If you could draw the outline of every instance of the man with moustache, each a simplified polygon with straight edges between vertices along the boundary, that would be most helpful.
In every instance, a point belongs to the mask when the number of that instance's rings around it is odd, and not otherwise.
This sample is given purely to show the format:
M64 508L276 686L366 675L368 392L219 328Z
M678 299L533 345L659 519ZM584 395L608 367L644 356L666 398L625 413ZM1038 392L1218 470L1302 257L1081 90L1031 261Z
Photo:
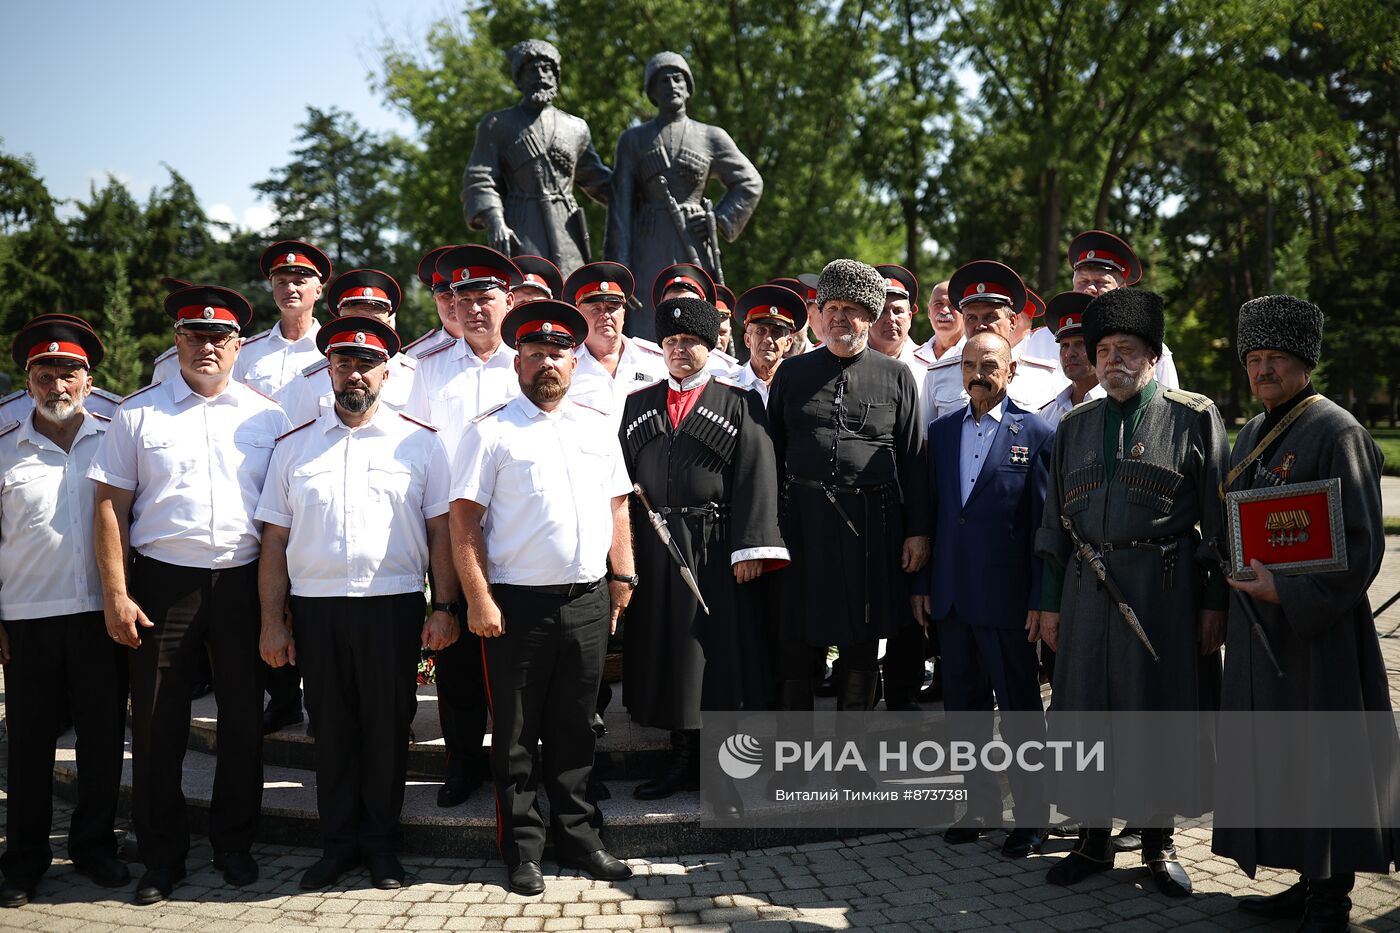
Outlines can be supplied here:
M1138 289L1114 289L1094 299L1083 312L1083 339L1108 397L1081 403L1062 417L1057 430L1048 493L1035 549L1043 557L1041 637L1057 654L1051 716L1096 711L1193 711L1217 707L1226 589L1214 557L1222 538L1223 513L1218 499L1227 461L1227 438L1219 411L1205 396L1159 387L1153 378L1162 340L1163 306L1160 296ZM1158 890L1169 897L1188 897L1192 882L1175 855L1171 814L1200 815L1212 760L1211 748L1198 741L1176 743L1119 729L1113 732L1114 758L1156 763L1147 779L1128 788L1112 785L1113 761L1103 776L1077 773L1060 782L1054 799L1061 810L1082 822L1077 845L1046 874L1050 884L1071 885L1113 866L1112 818L1143 818L1142 857ZM1161 660L1155 660L1082 558L1061 517L1099 554Z
M587 122L552 106L560 83L560 52L550 43L535 39L518 42L507 51L512 78L523 97L514 107L488 113L477 126L475 145L463 176L461 196L465 218L470 229L485 229L488 246L505 255L529 254L547 257L565 276L591 260L585 213L572 196L575 184L597 204L608 204L612 174L595 151Z
M723 128L694 121L687 114L687 104L695 90L691 70L683 57L670 51L655 54L645 66L644 90L658 112L653 119L623 131L617 145L604 257L629 267L641 283L656 281L663 269L688 257L703 262L709 275L718 277L719 236L731 242L740 234L756 208L764 187L760 174ZM631 320L628 335L654 339L651 315L645 313ZM724 187L725 194L711 211L704 193L712 177ZM679 224L672 216L676 209L681 214Z
M20 329L10 348L15 365L24 371L33 412L0 432L0 662L5 665L5 701L7 721L6 850L1 859L0 907L15 908L28 904L52 862L51 834L55 743L62 713L70 712L78 739L78 801L67 830L68 853L76 871L103 887L119 887L130 881L127 867L117 856L114 832L122 766L126 691L126 654L107 635L103 619L101 582L91 542L94 487L85 475L109 421L84 409L95 369L106 353L94 330L79 319L56 314L39 316Z
M1053 433L1042 421L1010 400L1006 390L1017 368L1008 343L999 334L984 332L971 337L962 350L961 366L969 407L935 421L929 428L928 447L932 555L915 588L914 611L921 625L936 623L942 670L945 710L963 715L955 718L955 738L983 745L992 738L992 710L1037 715L1002 719L1007 742L1013 747L1045 738L1035 645L1039 638L1041 572L1034 558L1034 540L1042 519ZM1011 771L1015 825L1002 846L1003 856L1022 859L1043 847L1049 811L1042 783L1021 769ZM992 772L980 769L970 774L967 813L943 834L952 845L974 842L1001 819L1001 794Z
M33 411L35 406L33 397L26 386L0 398L0 430L27 419ZM93 386L83 401L83 407L85 411L110 421L122 399L118 394ZM61 313L39 314L28 323L33 324L43 321L66 321L81 328L91 329L91 325L82 317Z
M311 890L327 887L364 859L375 887L388 890L402 886L405 874L396 854L420 647L440 651L457 639L457 623L452 607L459 595L447 528L449 461L435 430L380 403L400 343L392 328L378 318L344 315L320 329L317 340L328 360L334 406L278 439L255 517L263 523L259 576L262 658L275 669L295 663L305 678L307 705L318 726L315 745L317 804L323 840L321 859L303 874L301 888ZM422 582L431 561L435 571L434 606L425 623ZM330 289L333 303L342 280L354 273L343 274Z
M743 340L749 351L749 358L733 381L756 392L766 407L769 400L772 382L796 335L806 324L806 304L797 294L784 286L768 284L754 287L745 292L736 303L735 314L743 319Z
M1242 428L1234 448L1225 490L1278 489L1318 480L1339 479L1347 569L1282 576L1253 559L1254 580L1229 580L1238 594L1230 601L1222 709L1253 711L1365 711L1388 715L1392 709L1385 668L1367 591L1377 574L1385 549L1380 483L1383 455L1368 432L1344 409L1318 393L1310 380L1321 354L1324 317L1318 306L1291 296L1275 295L1248 300L1239 311L1235 347L1255 395L1266 409ZM1340 769L1335 762L1356 753L1354 735L1300 734L1295 738L1308 759L1287 763L1309 794L1336 795L1366 805L1374 820L1337 828L1250 828L1258 788L1251 776L1267 784L1277 780L1273 765L1255 760L1251 738L1221 743L1217 815L1211 850L1234 860L1252 879L1260 865L1297 872L1300 880L1276 895L1242 897L1239 908L1262 917L1302 917L1297 930L1313 933L1347 930L1355 872L1388 873L1400 850L1395 779L1399 768L1393 722L1386 722L1387 735L1370 734L1373 768ZM1250 602L1282 674L1281 678L1255 635L1243 601ZM1338 741L1350 746L1329 753Z
M275 402L230 377L239 352L239 333L252 319L252 307L237 291L199 284L172 291L164 308L173 321L180 362L180 376L127 397L109 427L86 475L96 481L93 541L102 583L107 635L129 649L132 722L133 789L132 818L146 868L134 895L137 905L165 901L185 874L190 835L181 782L190 718L191 682L197 656L208 653L218 709L216 774L208 821L215 866L231 886L245 886L257 880L258 867L250 852L257 831L263 787L261 762L263 669L257 650L259 528L253 516L276 438L291 426Z
M634 789L636 799L659 799L699 787L699 735L703 711L768 709L772 678L758 577L789 563L777 525L778 490L762 401L756 394L710 374L705 360L718 335L719 313L705 300L688 296L662 300L655 313L670 378L632 393L625 404L620 437L626 469L665 520L687 566L692 569L709 609L706 613L680 576L666 548L642 547L636 564L640 582L625 631L624 697L631 718L640 725L670 730L673 754L661 773ZM634 536L652 535L648 513L638 505L632 513Z
M768 413L784 498L781 519L784 540L794 562L784 573L779 702L788 710L812 709L812 649L837 644L842 658L837 706L852 710L872 710L878 685L878 643L912 622L902 575L919 571L928 558L926 478L921 456L918 392L909 369L889 357L868 350L868 331L885 311L886 281L872 266L840 258L824 268L817 289L825 346L784 363L772 385Z
M512 286L524 280L518 268L504 255L486 246L456 246L438 256L436 269L453 291L453 315L462 332L461 338L421 357L405 412L438 428L450 461L455 457L460 438L475 417L515 396L519 392L514 366L515 350L502 338L501 321L514 305ZM447 760L443 783L436 798L438 806L449 809L463 803L480 784L488 768L483 748L488 712L479 638L466 628L466 606L455 606L462 637L436 655L435 678Z
M1045 330L1054 336L1058 344L1061 370L1071 383L1036 413L1052 428L1056 428L1065 413L1085 400L1101 398L1106 394L1099 383L1097 373L1086 353L1083 335L1083 311L1093 299L1085 293L1065 292L1053 297L1048 304L1046 313L1047 323Z
M633 390L665 378L667 373L661 349L652 341L626 335L624 330L628 306L635 286L631 271L617 262L595 262L581 268L568 277L564 285L565 301L574 304L589 326L585 344L575 352L576 370L571 381L570 393L574 400L603 412L619 423L626 398Z
M454 461L450 520L455 563L467 601L469 627L482 641L493 723L490 761L497 799L498 839L512 893L542 895L545 825L535 804L537 784L543 783L549 798L553 841L561 866L577 868L597 879L617 881L631 877L632 870L606 852L593 825L596 810L584 795L594 760L595 738L591 725L608 639L636 584L627 500L631 489L616 434L609 433L610 419L566 396L576 364L573 352L587 332L587 323L574 306L546 299L517 308L503 322L504 339L515 347L521 395L479 416L468 426Z
M963 318L955 302L950 300L948 292L949 282L943 281L934 286L929 302L928 311L933 330L930 340L915 351L916 358L928 368L920 380L921 420L926 424L962 406L964 400L959 360L962 347L966 339Z
M283 240L266 248L258 261L262 274L268 281L280 316L278 324L243 340L232 378L272 398L306 367L320 359L315 347L315 334L320 325L314 317L315 308L332 273L332 263L322 251L303 241ZM167 381L177 377L180 370L176 348L172 347L156 358L152 382Z

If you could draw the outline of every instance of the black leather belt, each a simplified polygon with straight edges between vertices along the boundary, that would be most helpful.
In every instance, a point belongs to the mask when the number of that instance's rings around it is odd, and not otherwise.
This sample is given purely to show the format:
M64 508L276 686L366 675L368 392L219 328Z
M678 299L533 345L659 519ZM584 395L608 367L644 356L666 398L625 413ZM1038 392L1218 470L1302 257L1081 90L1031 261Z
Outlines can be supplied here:
M657 509L658 513L664 515L677 515L700 514L717 516L728 510L728 504L723 505L711 502L700 506L676 507L664 507Z
M591 582L553 585L538 585L496 584L500 586L506 586L535 595L557 598L567 598L571 599L594 591L603 583L605 578L601 578Z
M850 486L826 484L813 480L789 474L787 478L789 482L802 486L820 491L841 495L861 495L881 490L886 484L881 484L870 486Z
M1141 549L1155 551L1163 553L1175 549L1178 545L1187 535L1182 534L1146 539L1140 539L1121 542L1106 542L1098 547L1099 551L1104 554L1117 550Z

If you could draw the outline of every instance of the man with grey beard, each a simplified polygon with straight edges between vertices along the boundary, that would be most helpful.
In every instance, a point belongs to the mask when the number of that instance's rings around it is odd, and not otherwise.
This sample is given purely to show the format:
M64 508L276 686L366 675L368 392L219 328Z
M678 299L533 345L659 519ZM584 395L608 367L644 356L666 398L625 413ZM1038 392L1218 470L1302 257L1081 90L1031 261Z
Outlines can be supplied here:
M117 858L113 832L122 762L126 677L124 652L105 633L100 576L90 542L95 487L85 476L109 420L85 411L84 402L92 387L91 369L101 362L105 351L95 332L81 319L55 314L38 317L20 330L11 347L15 364L26 372L33 413L0 431L0 639L0 663L4 663L8 735L6 852L0 859L5 878L0 888L0 906L12 908L27 904L52 861L50 841L55 743L63 710L70 710L78 737L78 801L68 832L68 851L76 870L104 887L117 887L130 880L126 865Z
M1205 396L1159 386L1153 375L1162 350L1163 304L1160 295L1126 287L1096 297L1083 312L1083 340L1108 398L1084 401L1061 416L1052 456L1051 475L1035 549L1043 559L1041 637L1057 655L1050 724L1076 722L1075 713L1098 711L1185 711L1218 708L1227 591L1213 558L1224 534L1219 492L1229 463L1226 433L1217 407ZM1197 816L1210 806L1203 796L1213 763L1213 748L1205 741L1178 742L1124 728L1112 731L1113 752L1104 776L1077 773L1060 782L1054 798L1060 809L1081 822L1078 845L1047 873L1051 884L1071 885L1112 867L1111 820L1118 817L1142 828L1142 858L1158 890L1169 897L1188 897L1192 882L1176 857L1171 814ZM1108 585L1100 586L1081 541L1098 556L1141 624L1136 632L1124 618ZM1111 775L1130 761L1139 766L1131 783L1114 783Z
M508 50L512 78L524 96L516 106L487 114L478 124L475 145L463 177L461 198L469 229L486 229L488 246L508 256L531 254L549 259L565 277L591 260L586 217L571 193L575 183L597 204L608 204L612 174L594 149L586 121L553 107L560 80L560 53L552 44L539 40L526 40Z
M323 840L322 858L302 876L303 889L326 888L363 859L377 889L399 888L405 875L395 852L404 793L409 729L414 710L419 649L442 650L458 639L454 609L460 593L452 567L447 516L448 456L434 429L380 403L390 361L399 351L399 338L389 326L375 318L343 316L317 333L317 344L328 360L334 407L277 440L255 517L263 523L259 584L261 611L260 655L274 670L293 662L304 672L306 704L316 724L317 801ZM433 610L425 622L422 582L430 563L434 570Z

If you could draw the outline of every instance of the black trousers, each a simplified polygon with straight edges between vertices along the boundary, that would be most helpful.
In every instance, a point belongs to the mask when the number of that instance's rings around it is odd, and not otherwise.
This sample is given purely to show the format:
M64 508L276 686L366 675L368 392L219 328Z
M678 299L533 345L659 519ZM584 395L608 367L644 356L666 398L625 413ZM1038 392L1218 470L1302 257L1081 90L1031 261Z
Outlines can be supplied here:
M299 664L304 682L306 704L316 723L317 800L325 856L333 857L394 852L397 848L406 777L408 733L415 707L416 677L425 606L421 592L385 596L320 598L292 597L290 602Z
M958 727L950 730L950 737L980 746L993 739L993 705L1001 711L1035 715L1014 717L1014 722L1028 728L1019 728L1003 717L1003 739L1013 747L1025 741L1045 742L1046 736L1035 648L1022 629L966 624L954 614L936 621L940 647L946 712L958 714ZM1048 818L1045 783L1039 776L1014 767L1009 773L1016 823L1024 828L1045 828ZM999 821L1001 814L1000 793L995 776L980 768L968 774L969 814Z
M608 642L609 595L605 585L573 598L545 595L531 587L496 585L491 589L503 615L505 630L501 637L481 639L493 725L490 761L497 802L498 844L507 866L542 858L546 831L535 801L541 775L548 796L557 849L561 856L582 856L603 846L592 824L595 808L584 797L594 758L595 737L590 727ZM547 752L536 767L534 752L541 741Z
M133 822L145 867L182 868L189 848L189 829L181 781L190 723L192 677L199 652L207 653L214 677L214 691L218 709L216 766L210 809L210 839L215 852L247 852L255 838L262 797L262 703L264 666L259 656L260 612L257 589L258 562L224 570L181 567L137 555L132 566L131 595L154 625L140 630L141 646L130 654L133 769Z
M465 609L458 613L460 638L447 648L437 651L434 669L439 715L447 756L447 777L485 776L487 768L483 741L486 734L489 712L482 661L481 638L468 630Z
M123 757L127 678L125 650L107 635L102 611L6 622L12 659L5 669L5 698L8 732L7 847L0 864L6 878L30 887L53 862L50 843L55 745L61 714L70 709L77 739L78 801L70 822L67 853L77 863L117 855L114 833Z

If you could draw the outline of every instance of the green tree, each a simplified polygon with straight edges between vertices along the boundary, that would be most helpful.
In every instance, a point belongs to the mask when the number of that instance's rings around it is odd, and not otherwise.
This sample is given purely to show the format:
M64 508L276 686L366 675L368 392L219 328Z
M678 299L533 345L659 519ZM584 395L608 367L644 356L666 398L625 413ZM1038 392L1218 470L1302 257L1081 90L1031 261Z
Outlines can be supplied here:
M104 320L101 332L107 354L101 366L100 384L105 388L122 395L130 394L143 383L145 374L138 343L133 331L133 317L131 303L131 290L126 271L126 257L119 254L113 258L114 277L107 283L103 312Z

